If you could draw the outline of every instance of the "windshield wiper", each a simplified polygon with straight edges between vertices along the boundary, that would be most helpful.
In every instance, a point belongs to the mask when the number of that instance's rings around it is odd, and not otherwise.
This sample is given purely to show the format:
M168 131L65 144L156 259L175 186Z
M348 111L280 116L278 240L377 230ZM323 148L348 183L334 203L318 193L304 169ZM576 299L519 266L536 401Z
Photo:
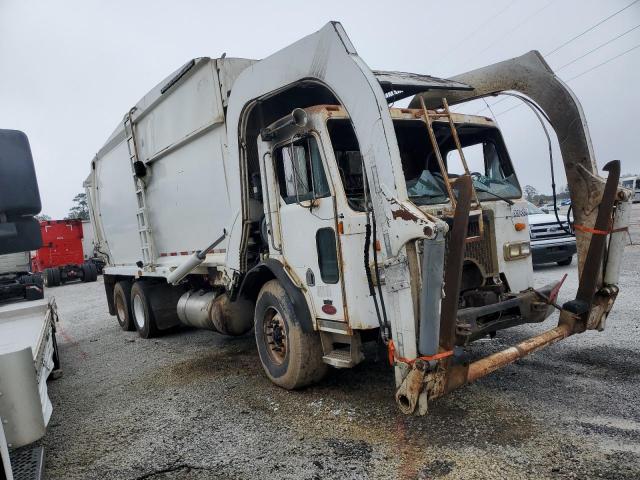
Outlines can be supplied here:
M506 202L507 203L511 206L514 205L514 202L491 191L483 188L480 188L476 185L474 185L475 189L478 191L490 194L491 195Z

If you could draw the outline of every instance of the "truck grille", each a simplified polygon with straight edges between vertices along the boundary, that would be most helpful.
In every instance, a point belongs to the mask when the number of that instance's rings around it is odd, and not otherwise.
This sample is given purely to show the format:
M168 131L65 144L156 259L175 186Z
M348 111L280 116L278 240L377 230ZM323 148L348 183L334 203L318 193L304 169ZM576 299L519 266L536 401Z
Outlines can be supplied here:
M497 275L498 271L497 259L493 253L496 251L494 244L495 235L494 230L494 223L492 220L492 212L486 210L483 214L484 226L483 233L480 239L466 243L464 256L466 260L470 260L477 264L482 270L486 277ZM469 220L467 237L476 237L480 235L480 226L478 216L472 216ZM447 255L450 235L450 231L446 237L447 244Z
M487 277L499 274L496 259L494 254L495 250L493 245L495 236L493 231L494 227L494 223L490 219L486 212L483 217L484 221L484 230L481 238L476 241L468 242L465 247L465 260L471 260L478 264L482 269ZM475 216L470 218L468 228L467 236L471 237L480 236L480 231L479 218Z
M561 226L556 222L549 222L551 223L535 224L536 225L530 224L530 234L532 240L543 240L557 238L567 237L571 237L571 235L567 234ZM568 225L566 222L562 222L562 225L569 230Z

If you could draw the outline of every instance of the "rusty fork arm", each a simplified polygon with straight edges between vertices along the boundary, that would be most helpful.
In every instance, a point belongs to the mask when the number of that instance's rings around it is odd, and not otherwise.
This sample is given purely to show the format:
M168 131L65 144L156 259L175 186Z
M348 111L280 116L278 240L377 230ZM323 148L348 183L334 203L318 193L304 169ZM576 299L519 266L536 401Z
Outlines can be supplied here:
M588 251L588 260L582 273L576 298L563 305L558 326L506 349L466 365L453 365L451 359L444 360L432 374L429 399L437 398L463 385L483 377L525 356L577 333L583 332L592 307L598 286L598 280L605 253L606 234L593 234ZM603 169L609 172L594 228L595 231L606 232L610 230L620 171L620 161L611 161ZM443 302L443 316L446 310ZM445 343L449 345L449 338Z
M603 266L606 249L607 234L612 227L613 210L617 194L620 174L620 160L613 160L606 164L602 169L609 172L598 211L586 258L580 280L577 294L575 299L564 304L562 308L575 315L561 315L560 323L570 324L576 333L586 330L587 324L594 302L594 298L599 287L599 280Z

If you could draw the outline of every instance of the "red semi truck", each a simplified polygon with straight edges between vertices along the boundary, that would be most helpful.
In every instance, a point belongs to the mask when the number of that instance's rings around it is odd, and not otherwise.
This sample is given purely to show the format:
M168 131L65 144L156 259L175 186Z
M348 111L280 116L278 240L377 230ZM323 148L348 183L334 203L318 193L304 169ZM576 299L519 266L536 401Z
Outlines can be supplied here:
M98 270L95 264L84 261L82 241L83 237L82 220L49 220L40 222L43 244L41 248L37 250L31 261L32 271L42 273L45 286L49 287L56 286L75 280L81 280L85 282L91 282L97 279Z

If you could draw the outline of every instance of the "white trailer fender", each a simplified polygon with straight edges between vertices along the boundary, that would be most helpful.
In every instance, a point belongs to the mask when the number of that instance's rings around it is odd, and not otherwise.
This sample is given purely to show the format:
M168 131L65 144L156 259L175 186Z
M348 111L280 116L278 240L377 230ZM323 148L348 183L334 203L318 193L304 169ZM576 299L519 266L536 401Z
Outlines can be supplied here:
M384 243L383 258L386 262L386 284L388 307L395 343L400 355L410 358L416 357L416 335L407 261L404 252L404 244L412 238L434 238L438 227L407 200L406 184L396 179L404 179L399 152L391 118L383 91L373 73L359 56L340 23L330 22L317 32L252 65L242 72L235 83L230 97L227 115L229 166L233 169L241 169L245 147L244 130L248 115L258 99L275 94L302 80L316 81L329 89L349 113L357 136L370 185L379 234ZM231 230L227 252L227 267L240 270L240 247L242 243L242 225L238 221ZM229 176L230 191L242 191L241 176L235 173ZM231 199L231 216L239 215L242 210L239 195ZM389 234L392 223L394 235Z

